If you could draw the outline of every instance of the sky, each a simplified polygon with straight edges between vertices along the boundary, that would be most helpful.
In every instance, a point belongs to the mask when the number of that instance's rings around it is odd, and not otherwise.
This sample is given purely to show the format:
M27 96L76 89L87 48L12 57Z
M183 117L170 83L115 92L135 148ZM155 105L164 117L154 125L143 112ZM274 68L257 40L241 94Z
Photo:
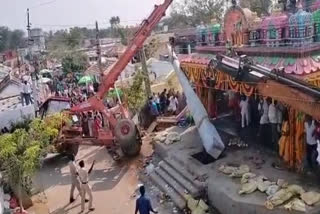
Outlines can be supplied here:
M109 19L113 16L119 16L121 20L121 25L134 25L139 23L150 14L156 4L162 3L164 0L0 0L0 26L7 26L12 29L26 29L26 13L28 6L30 9L30 19L33 27L40 27L47 31L76 26L94 28L94 24L96 20L99 22L99 27L104 28L109 26Z

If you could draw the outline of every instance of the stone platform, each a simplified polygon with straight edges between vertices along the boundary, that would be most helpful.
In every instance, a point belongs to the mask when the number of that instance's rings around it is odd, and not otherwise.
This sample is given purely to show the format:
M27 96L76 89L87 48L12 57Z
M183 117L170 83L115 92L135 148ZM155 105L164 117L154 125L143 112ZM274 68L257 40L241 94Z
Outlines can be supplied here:
M194 183L198 182L203 183L207 189L210 204L214 207L222 214L271 214L300 213L286 211L282 206L278 207L273 210L269 210L265 208L264 203L267 198L266 194L261 193L257 191L248 195L237 195L240 188L240 179L233 179L219 172L218 169L221 164L248 164L252 172L258 175L263 175L274 182L278 179L284 179L291 184L296 184L300 185L307 191L316 191L320 192L319 185L314 177L309 177L285 170L275 169L272 165L276 160L276 154L272 153L258 145L249 145L249 148L227 148L224 157L209 164L205 165L191 156L202 151L201 141L197 131L193 126L187 130L178 130L182 135L181 142L170 145L166 145L159 143L155 145L155 152L164 159L173 161L179 164L179 170L184 171ZM307 214L320 214L320 205L313 207L307 207ZM266 162L257 168L255 163L252 160L256 157L258 157ZM224 142L228 142L229 134L221 132L221 136Z

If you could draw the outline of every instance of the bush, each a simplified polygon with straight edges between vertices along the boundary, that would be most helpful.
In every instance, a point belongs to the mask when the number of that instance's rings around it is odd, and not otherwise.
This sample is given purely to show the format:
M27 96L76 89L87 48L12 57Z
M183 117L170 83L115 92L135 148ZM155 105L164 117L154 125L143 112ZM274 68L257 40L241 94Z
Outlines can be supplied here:
M0 170L2 170L9 184L17 189L23 188L26 192L30 194L31 186L31 179L35 172L39 169L41 158L46 155L51 143L58 135L60 127L64 124L68 122L68 117L62 114L56 114L46 118L43 120L36 118L30 123L25 123L27 124L24 129L20 128L16 129L11 133L5 134L0 136Z

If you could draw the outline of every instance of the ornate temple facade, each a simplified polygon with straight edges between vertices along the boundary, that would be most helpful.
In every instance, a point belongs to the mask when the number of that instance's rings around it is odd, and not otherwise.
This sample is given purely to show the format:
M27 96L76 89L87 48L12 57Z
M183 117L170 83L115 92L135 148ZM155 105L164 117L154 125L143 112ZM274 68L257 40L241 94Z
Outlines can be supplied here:
M298 2L291 0L274 6L270 16L260 17L255 13L246 8L242 8L235 3L226 12L223 23L219 23L213 19L211 24L207 25L202 24L195 29L196 41L197 44L195 48L197 53L193 58L197 58L201 61L206 60L199 55L213 54L226 54L230 48L238 55L247 55L256 63L272 69L277 68L284 67L286 74L290 74L307 81L312 84L320 87L320 0L302 0Z
M304 116L309 114L315 119L320 119L320 104L319 100L320 92L320 0L302 0L298 2L294 0L283 0L282 3L274 6L270 16L260 17L255 13L246 8L242 8L233 1L233 5L226 11L223 23L219 23L213 19L210 25L201 24L194 31L196 47L195 52L187 54L183 53L179 55L180 66L211 117L219 117L231 112L229 106L239 106L239 96L244 95L254 103L259 102L259 97L268 97L282 104L289 111L290 131L290 146L286 150L291 152L287 161L290 167L298 169L302 164L303 150L299 147L304 144L303 132ZM192 37L189 31L188 36L184 36L185 41L192 43ZM177 45L184 42L180 37L176 36ZM239 115L239 112L233 111L233 115ZM240 60L247 59L249 63ZM236 99L235 103L229 102Z

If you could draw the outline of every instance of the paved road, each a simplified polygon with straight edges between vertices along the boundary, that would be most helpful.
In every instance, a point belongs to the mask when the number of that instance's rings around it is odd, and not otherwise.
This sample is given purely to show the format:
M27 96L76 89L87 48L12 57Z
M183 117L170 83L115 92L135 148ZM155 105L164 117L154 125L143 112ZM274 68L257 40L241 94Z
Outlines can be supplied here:
M135 199L133 196L139 182L138 175L139 169L141 169L144 158L151 155L152 151L151 145L145 142L140 155L132 160L127 160L122 163L118 163L114 162L107 152L105 148L99 147L81 147L76 159L78 160L83 159L89 168L93 160L96 160L96 166L90 178L90 185L92 186L94 201L94 206L96 210L91 213L100 214L110 213L115 214L119 214L134 213ZM80 213L80 197L73 203L69 205L70 176L66 158L58 156L47 160L36 178L36 182L35 182L39 189L43 189L46 200L45 199L47 208L37 205L32 209L36 209L35 213L65 214L66 213L71 214Z

